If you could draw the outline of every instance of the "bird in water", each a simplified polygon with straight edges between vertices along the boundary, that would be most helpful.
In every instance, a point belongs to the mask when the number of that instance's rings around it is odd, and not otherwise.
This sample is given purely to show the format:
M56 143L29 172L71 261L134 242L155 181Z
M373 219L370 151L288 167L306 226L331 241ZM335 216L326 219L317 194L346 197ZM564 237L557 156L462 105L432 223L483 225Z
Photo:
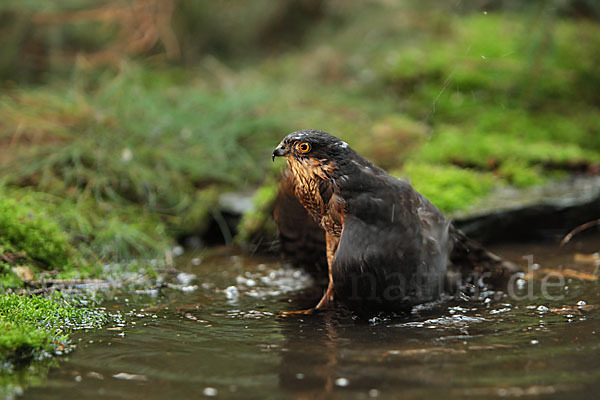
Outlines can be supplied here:
M325 306L334 300L343 303L358 315L369 316L381 313L401 314L409 312L414 305L432 301L440 297L445 287L450 269L474 280L485 277L492 282L504 280L514 272L514 266L491 253L456 229L433 204L406 181L392 176L357 153L345 142L327 133L317 130L302 130L287 135L273 152L273 157L285 157L289 168L281 182L274 215L278 227L282 251L286 257L296 265L313 267L325 263L328 277L328 286L322 298L314 308L289 313L310 313Z

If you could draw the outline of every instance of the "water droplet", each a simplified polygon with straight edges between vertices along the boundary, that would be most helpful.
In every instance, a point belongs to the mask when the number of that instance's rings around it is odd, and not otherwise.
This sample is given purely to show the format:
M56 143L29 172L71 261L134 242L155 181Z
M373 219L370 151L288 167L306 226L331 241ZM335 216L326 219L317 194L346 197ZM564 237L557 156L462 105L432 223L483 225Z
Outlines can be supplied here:
M345 378L337 378L335 382L336 385L341 387L345 387L349 385L349 380Z
M232 300L236 300L239 296L239 290L234 286L229 286L224 290L225 296L226 294L227 299Z
M493 315L503 313L509 311L511 311L511 309L507 307L504 308L492 310L489 313Z
M113 378L124 380L135 381L147 381L148 379L145 375L133 374L122 372L117 374L113 375Z

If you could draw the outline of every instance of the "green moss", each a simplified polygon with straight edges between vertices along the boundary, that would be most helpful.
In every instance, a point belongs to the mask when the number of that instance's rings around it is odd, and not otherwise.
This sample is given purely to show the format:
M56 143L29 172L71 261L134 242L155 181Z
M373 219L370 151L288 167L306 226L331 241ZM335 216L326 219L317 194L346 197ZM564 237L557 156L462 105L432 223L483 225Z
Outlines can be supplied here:
M411 162L406 164L403 170L395 175L409 179L414 188L424 195L443 212L450 212L467 208L489 193L494 186L496 181L492 174L478 172L453 166L443 165L420 164Z
M53 195L28 189L17 189L0 186L0 196L11 205L18 204L2 217L6 219L17 211L30 217L35 215L42 223L32 224L21 218L9 219L12 223L27 239L11 245L10 252L24 252L33 260L42 261L55 258L52 252L59 249L69 257L67 263L54 261L47 267L62 273L88 275L97 267L98 260L111 261L119 261L124 259L141 258L147 259L164 253L172 241L167 235L165 223L156 215L129 205L123 205L119 207L109 203L96 201L83 197L77 200ZM5 234L0 233L0 243L10 243ZM30 243L37 253L31 253L24 245ZM51 242L53 246L47 246L42 242ZM37 264L29 263L35 271Z
M12 272L11 266L6 263L0 263L0 288L4 289L9 288L18 288L23 286L23 279L16 274Z
M459 18L448 18L449 25L442 38L435 30L425 30L421 36L405 45L392 49L379 68L383 77L405 88L410 81L418 92L422 84L435 83L439 92L443 85L451 92L457 91L484 97L488 100L502 100L505 104L528 103L537 106L545 104L555 104L577 97L576 93L585 94L584 98L577 98L578 103L599 99L593 92L599 88L597 79L592 78L595 61L585 54L597 54L600 44L597 38L600 28L596 24L557 19L553 17L539 19L534 16L496 12L483 15L476 13Z
M75 329L99 327L105 320L103 314L80 306L77 299L72 297L64 297L58 293L49 297L31 296L21 296L14 294L5 294L0 296L0 350L0 359L4 362L20 363L28 360L44 358L54 353L63 351L68 345L68 334Z
M525 187L543 184L547 181L542 172L540 167L535 165L531 165L522 160L506 159L502 163L496 172L513 186L520 187Z
M28 258L35 261L44 268L61 270L71 268L74 262L74 250L68 240L68 235L41 209L33 209L23 205L12 199L4 197L0 199L0 247L5 252L23 253L23 258Z
M506 160L513 159L520 163L533 164L541 163L552 164L563 164L593 162L600 160L599 154L585 149L576 144L568 143L560 143L539 140L535 141L500 133L488 133L466 132L454 127L445 126L435 132L432 140L420 149L413 159L429 162L437 163L441 162L475 166L486 169L492 169L501 164Z

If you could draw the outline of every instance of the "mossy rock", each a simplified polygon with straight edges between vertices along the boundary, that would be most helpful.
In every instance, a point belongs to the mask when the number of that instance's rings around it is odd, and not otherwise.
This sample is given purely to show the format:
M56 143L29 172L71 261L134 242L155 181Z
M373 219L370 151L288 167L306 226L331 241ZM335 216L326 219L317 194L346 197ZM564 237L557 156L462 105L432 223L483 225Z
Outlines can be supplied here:
M75 257L76 251L69 242L69 237L45 211L40 209L34 209L24 206L13 199L2 197L0 201L0 247L5 252L22 253L25 258L29 258L42 268L60 270L72 268L76 260Z

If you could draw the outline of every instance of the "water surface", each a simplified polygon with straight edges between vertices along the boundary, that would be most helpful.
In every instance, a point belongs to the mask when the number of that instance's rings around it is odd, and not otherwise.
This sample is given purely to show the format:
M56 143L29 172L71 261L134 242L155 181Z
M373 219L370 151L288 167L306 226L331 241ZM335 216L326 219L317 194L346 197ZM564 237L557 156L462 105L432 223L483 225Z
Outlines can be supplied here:
M494 397L555 398L595 398L600 390L600 298L598 282L567 278L565 285L554 285L547 293L560 299L550 300L540 295L539 278L533 285L535 298L518 300L488 292L478 301L448 300L417 310L409 318L366 322L354 320L341 312L330 310L310 316L281 318L276 315L279 311L308 306L320 296L304 273L284 269L277 260L243 257L224 250L189 255L179 260L178 269L197 276L180 275L180 280L186 291L165 288L148 294L117 293L103 306L125 314L125 323L77 336L78 348L52 370L46 384L25 391L23 398L62 399L165 399L206 397L271 399L288 398L359 398L490 398ZM599 250L600 237L592 236L559 250L555 243L500 246L496 251L523 265L522 256L533 253L534 261L546 268L570 267L591 274L594 265L574 261L574 253L588 254ZM521 282L516 294L525 297L529 286Z

